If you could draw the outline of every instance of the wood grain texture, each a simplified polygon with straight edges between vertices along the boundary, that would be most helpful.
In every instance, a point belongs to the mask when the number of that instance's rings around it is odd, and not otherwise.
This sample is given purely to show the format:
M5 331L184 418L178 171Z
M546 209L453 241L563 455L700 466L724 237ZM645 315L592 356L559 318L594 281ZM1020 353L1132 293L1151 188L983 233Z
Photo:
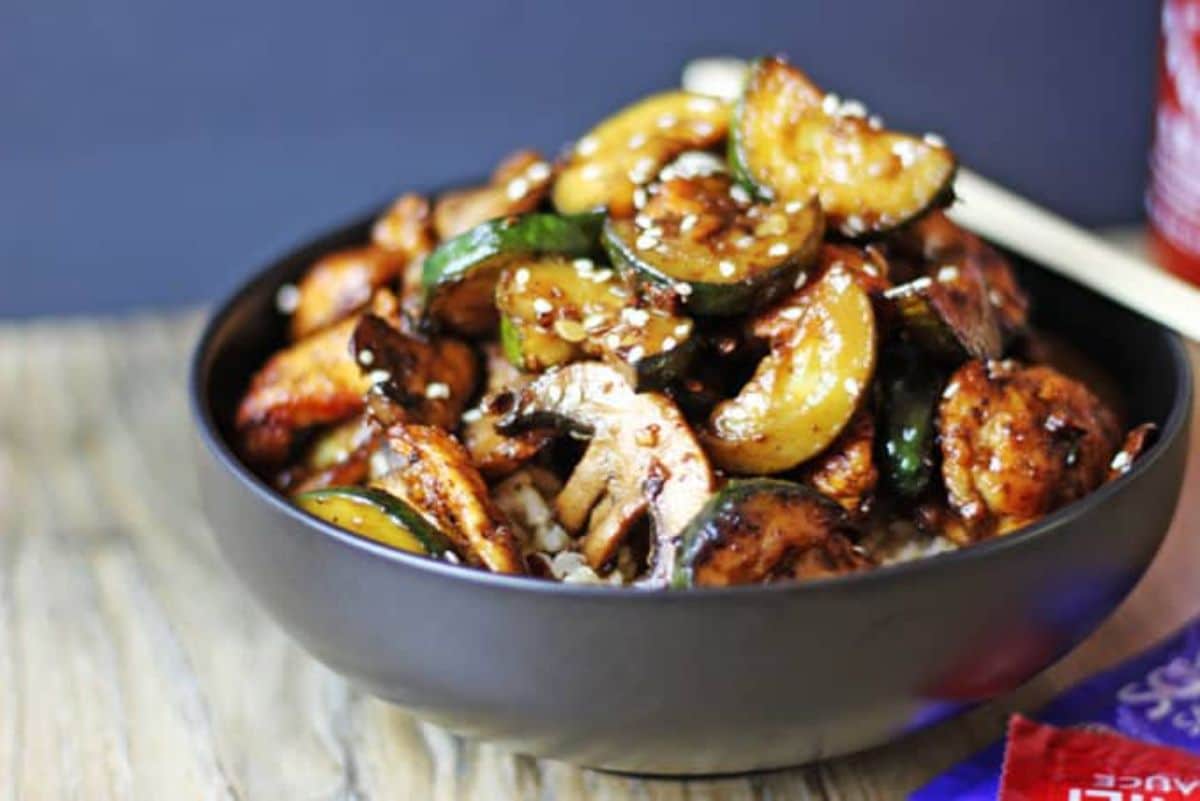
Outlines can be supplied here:
M1193 435L1185 500L1168 541L1144 582L1100 632L1055 668L1012 696L892 746L810 767L759 776L717 781L641 781L541 762L461 740L356 691L293 646L249 600L220 563L198 507L184 389L186 358L199 324L198 314L122 321L0 325L0 800L201 799L254 801L283 799L596 800L898 799L931 776L999 735L1008 711L1032 708L1062 687L1148 645L1196 613L1199 606L1200 433Z

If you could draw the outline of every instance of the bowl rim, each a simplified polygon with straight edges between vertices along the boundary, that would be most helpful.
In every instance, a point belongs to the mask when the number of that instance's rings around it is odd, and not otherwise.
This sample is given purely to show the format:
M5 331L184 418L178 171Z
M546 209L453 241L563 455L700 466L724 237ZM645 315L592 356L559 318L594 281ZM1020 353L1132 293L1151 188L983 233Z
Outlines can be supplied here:
M376 205L368 212L302 241L253 272L212 309L193 349L188 368L188 396L192 420L209 455L259 500L296 523L349 548L377 557L402 568L421 571L444 579L503 591L592 598L609 598L616 602L683 602L700 599L770 595L818 594L862 586L906 580L932 570L950 570L954 564L986 560L990 555L1021 550L1060 525L1077 518L1121 492L1160 461L1183 431L1191 411L1194 385L1190 359L1181 336L1149 320L1167 348L1177 384L1168 414L1151 449L1136 460L1131 470L1078 499L1013 532L964 547L898 563L878 566L868 571L805 581L723 587L695 587L683 592L666 587L650 588L566 583L521 575L509 575L474 569L392 548L324 521L298 507L264 481L240 459L222 435L207 394L210 359L218 332L249 297L282 280L277 274L301 253L366 227L384 206ZM1075 287L1079 292L1092 292L1085 287Z

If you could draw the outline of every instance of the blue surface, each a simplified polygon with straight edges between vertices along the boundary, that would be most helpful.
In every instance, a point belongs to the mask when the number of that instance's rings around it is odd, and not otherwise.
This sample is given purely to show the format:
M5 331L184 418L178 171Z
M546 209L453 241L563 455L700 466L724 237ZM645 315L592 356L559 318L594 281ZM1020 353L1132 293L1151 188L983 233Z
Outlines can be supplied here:
M675 83L682 60L702 54L784 51L832 90L862 99L894 125L941 132L970 165L1085 223L1108 224L1139 218L1153 92L1156 6L1152 0L880 0L653 3L646 0L612 0L588 5L562 2L352 3L119 0L5 0L0 5L0 221L0 316L121 309L215 298L265 259L296 240L403 189L485 172L502 153L526 143L552 151L609 111L644 92Z

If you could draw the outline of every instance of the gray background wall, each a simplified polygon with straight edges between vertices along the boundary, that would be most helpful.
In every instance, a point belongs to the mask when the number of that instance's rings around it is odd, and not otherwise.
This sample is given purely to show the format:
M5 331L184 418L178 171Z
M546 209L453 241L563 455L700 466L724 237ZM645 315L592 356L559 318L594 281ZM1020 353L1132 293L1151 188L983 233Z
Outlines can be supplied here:
M382 2L99 0L2 0L0 18L0 316L115 310L213 299L266 258L305 235L404 189L484 172L503 152L525 143L553 150L609 111L644 92L674 83L682 60L701 54L784 51L832 90L862 99L896 126L941 132L969 164L1081 222L1105 225L1139 218L1153 94L1157 9L1155 0L795 0L660 2Z

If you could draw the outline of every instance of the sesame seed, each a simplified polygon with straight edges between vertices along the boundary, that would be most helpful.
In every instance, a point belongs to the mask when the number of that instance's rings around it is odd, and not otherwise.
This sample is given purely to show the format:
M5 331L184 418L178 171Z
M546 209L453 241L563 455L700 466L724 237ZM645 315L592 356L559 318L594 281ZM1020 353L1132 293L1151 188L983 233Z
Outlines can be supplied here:
M767 252L769 256L776 257L781 257L787 255L788 251L788 246L783 242L776 242L770 246Z
M779 315L782 319L795 322L803 316L803 308L796 306L791 306L781 311Z
M822 101L822 110L826 115L835 115L841 104L840 98L836 94L830 93L825 95Z
M514 283L519 287L524 287L528 282L530 278L530 269L522 267L517 270L514 276Z
M301 294L299 290L294 284L287 283L279 287L275 297L275 304L278 311L284 314L291 314L298 308L301 298Z
M689 231L694 228L698 221L698 216L695 214L687 214L682 218L680 225L680 231L685 232Z
M538 316L550 313L553 309L553 305L547 300L543 298L536 298L533 302L533 310Z
M470 423L477 422L483 418L483 411L478 408L473 408L467 410L462 413L461 418L463 422Z
M923 141L930 146L942 148L946 146L945 140L938 134L930 132L923 135Z
M882 129L883 125L883 122L881 117L877 115L870 115L867 119L867 123L870 128L874 130Z
M862 233L866 228L865 223L861 217L857 215L849 215L844 222L845 229L852 235Z
M441 553L441 558L448 563L456 565L461 564L461 561L457 554L450 550L446 550Z
M633 166L629 171L628 176L635 183L643 183L651 178L656 165L654 159L647 156L643 156L637 160Z
M617 350L621 344L621 337L616 333L610 333L605 336L604 341L605 347L612 351Z
M614 274L612 269L604 269L596 270L590 274L590 279L595 283L604 283L610 280Z
M863 265L862 269L868 276L877 277L880 275L879 269L872 263L868 262Z
M674 337L669 336L664 338L661 344L661 348L664 352L673 350L677 347L678 343Z
M853 99L847 99L839 106L838 115L844 117L854 117L863 118L867 116L867 110L864 104L860 101Z
M646 190L642 187L639 187L634 190L633 196L633 200L635 208L640 209L644 207L648 199Z
M841 293L846 291L852 283L852 279L848 273L841 269L835 269L830 272L828 277L829 283L837 293Z
M674 291L681 296L686 298L692 294L693 290L690 284L683 282L676 282L673 286Z
M369 349L363 349L358 352L357 357L359 364L366 366L370 366L374 361L374 353Z
M720 274L724 277L732 277L736 271L736 266L732 261L726 260L719 261L718 269Z
M641 148L647 142L647 135L643 132L635 132L629 139L627 145L628 149L633 150Z
M425 397L428 399L446 399L450 397L451 393L450 387L445 382L430 382L425 389Z
M537 161L532 164L526 169L525 174L528 179L535 183L539 183L543 182L550 177L551 169L547 163L542 161Z
M674 126L678 123L678 118L672 114L663 114L657 120L657 126L661 129L668 129Z
M610 294L618 298L624 298L628 297L628 292L623 289L619 287L614 285L614 286L609 287Z
M746 249L752 246L755 240L752 236L745 235L735 241L735 245L740 249Z
M513 201L518 200L527 194L529 190L529 183L527 179L523 177L518 177L511 180L507 185L506 190L506 194L509 199Z
M591 136L586 136L578 141L575 149L578 154L582 156L588 156L594 153L598 149L599 143L595 137Z
M806 283L808 279L808 274L802 270L798 275L794 283L794 289L799 289L803 287Z
M644 213L638 213L634 218L635 226L643 229L651 227L653 224L653 219L648 215Z
M569 342L574 343L580 342L586 339L587 333L583 325L573 320L563 319L555 321L554 328L555 332L563 339Z
M637 363L645 356L645 348L640 345L636 345L628 351L627 358L630 363Z
M644 327L649 319L649 313L643 309L631 308L626 308L621 311L621 316L624 321L636 327Z
M594 331L607 325L608 319L606 315L596 313L588 315L583 322L583 327L589 331Z
M688 100L687 105L688 109L700 113L707 113L715 111L719 108L719 104L715 99L707 97L695 97Z
M673 334L677 337L681 338L686 337L690 334L691 328L690 324L685 322L677 325L673 331Z
M747 190L741 184L732 184L729 190L729 195L734 201L741 205L748 205L752 199Z
M799 201L790 201L785 206L785 212L789 214L797 214L804 208L804 204Z
M1004 304L1005 299L1002 293L995 289L991 289L988 293L988 298L992 305L998 307Z
M378 369L370 372L367 376L368 381L373 385L381 384L390 380L391 376L390 372L386 370Z
M715 130L713 124L707 121L696 121L692 126L695 133L699 136L705 137L711 135Z
M937 272L937 280L940 282L950 282L958 279L959 275L959 268L954 265L946 265L939 268Z
M860 389L860 384L856 379L850 378L846 378L843 383L844 388L850 395L857 395Z
M593 181L601 179L602 173L601 168L596 164L592 163L584 166L581 171L581 176L584 180Z
M652 248L659 243L659 238L649 233L644 233L639 236L635 243L636 248L640 250L644 250Z
M912 165L920 154L920 144L914 140L908 139L899 139L893 143L891 150L894 155L898 157L903 167L908 167Z
M585 258L578 258L573 260L572 264L576 270L581 273L590 273L594 268L594 263L591 259Z

